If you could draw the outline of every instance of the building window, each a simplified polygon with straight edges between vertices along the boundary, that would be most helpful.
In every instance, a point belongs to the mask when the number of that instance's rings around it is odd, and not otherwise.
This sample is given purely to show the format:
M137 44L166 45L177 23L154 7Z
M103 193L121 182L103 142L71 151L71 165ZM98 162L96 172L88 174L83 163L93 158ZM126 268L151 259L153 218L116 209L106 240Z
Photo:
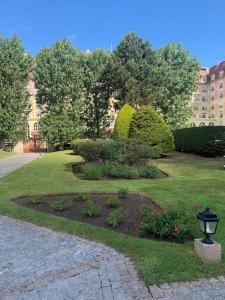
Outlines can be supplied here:
M37 112L36 115L39 120L41 117L41 112Z
M214 105L212 105L211 108L211 110L214 110Z
M214 74L212 75L211 76L211 81L215 80L215 74Z
M222 109L223 108L223 104L219 104L219 108Z
M219 91L219 97L220 99L223 98L223 91Z
M202 106L202 111L207 111L207 106Z
M193 121L191 124L190 122L190 127L196 127L196 125Z
M200 95L199 94L195 94L194 96L194 100L197 101L200 99Z
M219 72L219 76L220 78L223 77L224 73L223 69L222 71Z
M204 113L202 114L202 118L206 118L207 115Z
M210 121L209 126L214 126L214 124L215 123L211 122Z
M219 84L219 89L222 89L223 88L223 84L222 80Z
M219 115L220 118L223 118L223 112L220 112Z
M210 99L213 100L214 100L214 94L212 94Z
M39 123L35 123L33 127L34 129L34 131L39 131Z
M198 110L198 105L194 105L194 109L195 111Z
M202 101L207 101L207 96L202 96Z
M203 122L202 121L199 125L199 127L201 127L205 126L205 123Z

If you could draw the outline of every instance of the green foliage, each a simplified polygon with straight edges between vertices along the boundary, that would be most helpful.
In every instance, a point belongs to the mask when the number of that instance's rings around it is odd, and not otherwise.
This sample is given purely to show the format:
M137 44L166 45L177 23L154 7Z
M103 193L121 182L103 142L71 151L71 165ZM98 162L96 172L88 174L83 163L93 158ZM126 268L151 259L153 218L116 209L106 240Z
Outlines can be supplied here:
M122 222L123 218L124 217L122 208L120 208L116 210L115 211L110 213L107 218L106 220L108 224L114 228L119 226Z
M43 197L41 196L32 196L31 200L33 204L42 204L44 201Z
M114 196L109 196L111 197L108 197L106 201L107 205L111 207L116 208L120 206L120 201L118 197Z
M92 200L87 200L89 201L86 201L83 207L82 211L84 215L91 217L95 217L99 215L100 215L101 211L101 208L95 204Z
M104 129L108 126L109 122L108 118L109 102L109 97L104 93L103 84L104 80L103 75L106 65L109 59L109 53L102 49L97 49L90 55L85 55L83 60L84 66L84 113L82 119L85 125L85 136L93 138L100 137Z
M155 177L159 176L160 172L158 168L156 166L152 165L146 165L145 167L141 168L140 173L141 176L147 178L157 178Z
M126 188L122 188L118 191L119 197L123 199L128 197L129 193L129 190Z
M86 201L91 200L92 197L91 196L89 193L79 193L78 196L78 200L82 201Z
M137 167L127 165L119 164L114 164L111 169L109 175L109 176L117 178L124 178L131 179L135 179L139 177L139 171Z
M157 157L166 152L174 150L174 141L172 132L169 126L165 122L161 116L150 106L142 106L134 114L131 122L129 136L133 138L141 140L147 143L153 147L156 157Z
M0 149L6 139L15 142L20 138L24 138L24 129L27 115L28 97L28 93L27 89L29 74L31 70L32 60L30 55L26 55L22 43L16 35L8 39L0 36Z
M198 127L178 129L174 131L175 142L175 146L177 151L182 151L212 157L221 156L225 154L225 126L205 126L203 127Z
M190 221L193 221L193 217L190 216L193 215L196 217L196 211L188 209L179 207L173 207L163 211L155 208L151 208L147 205L142 205L139 210L140 210L140 214L142 222L140 224L136 224L137 231L142 235L154 235L152 236L168 239L176 239L182 241L189 234L191 234L191 225Z
M88 180L98 180L102 178L102 173L101 166L100 166L96 164L90 163L88 163L83 166L82 165L82 170L85 176Z
M133 139L124 139L122 140L98 140L94 141L90 140L76 140L72 142L72 146L75 153L82 156L87 162L108 162L106 161L122 163L131 165L135 164L139 165L146 162L150 158L153 156L153 152L152 147L145 143L141 141Z
M119 138L119 139L124 138L128 138L130 123L132 119L133 114L135 113L135 109L128 104L124 104L118 113L115 123L113 133L113 137L114 139Z
M82 109L83 105L81 100L83 95L83 74L81 61L83 56L81 50L74 49L70 41L65 40L55 42L51 48L45 48L40 51L36 58L35 79L35 83L37 90L37 100L44 108L47 113L46 117L41 121L42 133L44 138L48 141L51 146L62 148L64 143L68 143L74 138L78 136L81 130L81 124L80 117L82 113Z
M70 206L67 200L56 200L51 203L51 208L52 208L57 211L64 211L68 209L69 209Z

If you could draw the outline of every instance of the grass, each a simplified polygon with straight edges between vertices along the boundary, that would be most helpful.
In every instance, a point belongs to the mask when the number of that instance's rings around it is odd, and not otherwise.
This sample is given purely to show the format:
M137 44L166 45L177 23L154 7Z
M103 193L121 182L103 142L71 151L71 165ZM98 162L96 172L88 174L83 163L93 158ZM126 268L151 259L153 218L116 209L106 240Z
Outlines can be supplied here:
M15 152L10 152L0 151L0 159L6 158L7 157L12 156L16 154Z
M181 244L135 238L107 229L94 226L39 212L17 205L10 200L18 195L33 194L80 192L114 192L127 187L130 192L138 192L147 194L160 204L181 204L191 206L197 203L206 204L217 212L221 220L215 239L221 243L224 250L225 244L225 224L224 220L225 214L225 172L222 167L224 163L224 159L210 159L184 154L173 154L167 159L160 159L155 162L159 168L170 174L170 178L151 180L147 179L137 180L114 180L88 181L76 179L71 172L71 165L80 158L72 155L68 152L58 152L44 155L39 159L10 174L0 180L0 214L6 215L17 218L56 230L79 235L87 239L100 241L128 255L134 262L141 278L148 284L179 281L192 280L204 277L210 277L225 273L225 257L222 255L222 263L217 265L204 265L195 255L193 249L193 242Z

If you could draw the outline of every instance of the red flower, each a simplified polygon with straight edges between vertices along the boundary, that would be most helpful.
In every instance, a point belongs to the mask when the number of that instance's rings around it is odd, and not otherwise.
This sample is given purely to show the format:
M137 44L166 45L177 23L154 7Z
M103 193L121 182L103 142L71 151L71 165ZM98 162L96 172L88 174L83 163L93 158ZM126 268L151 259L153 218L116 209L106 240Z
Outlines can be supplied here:
M174 230L178 235L180 232L180 228L177 226L176 225Z
M201 205L197 203L197 204L194 205L195 210L196 209L200 209L201 207Z

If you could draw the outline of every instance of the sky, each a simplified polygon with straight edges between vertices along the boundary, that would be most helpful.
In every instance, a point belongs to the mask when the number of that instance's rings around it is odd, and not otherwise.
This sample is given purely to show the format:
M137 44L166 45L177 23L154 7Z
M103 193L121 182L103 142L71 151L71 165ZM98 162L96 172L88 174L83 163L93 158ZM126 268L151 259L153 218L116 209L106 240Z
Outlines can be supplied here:
M182 43L183 47L189 51L191 55L198 58L202 66L212 66L225 59L225 0L219 0L214 1L208 0L106 0L0 0L0 36L9 37L15 33L22 39L26 51L36 55L41 48L50 47L57 39L69 38L75 47L78 47L85 51L100 47L113 50L127 32L133 31L151 43L153 48L158 48L170 43Z

